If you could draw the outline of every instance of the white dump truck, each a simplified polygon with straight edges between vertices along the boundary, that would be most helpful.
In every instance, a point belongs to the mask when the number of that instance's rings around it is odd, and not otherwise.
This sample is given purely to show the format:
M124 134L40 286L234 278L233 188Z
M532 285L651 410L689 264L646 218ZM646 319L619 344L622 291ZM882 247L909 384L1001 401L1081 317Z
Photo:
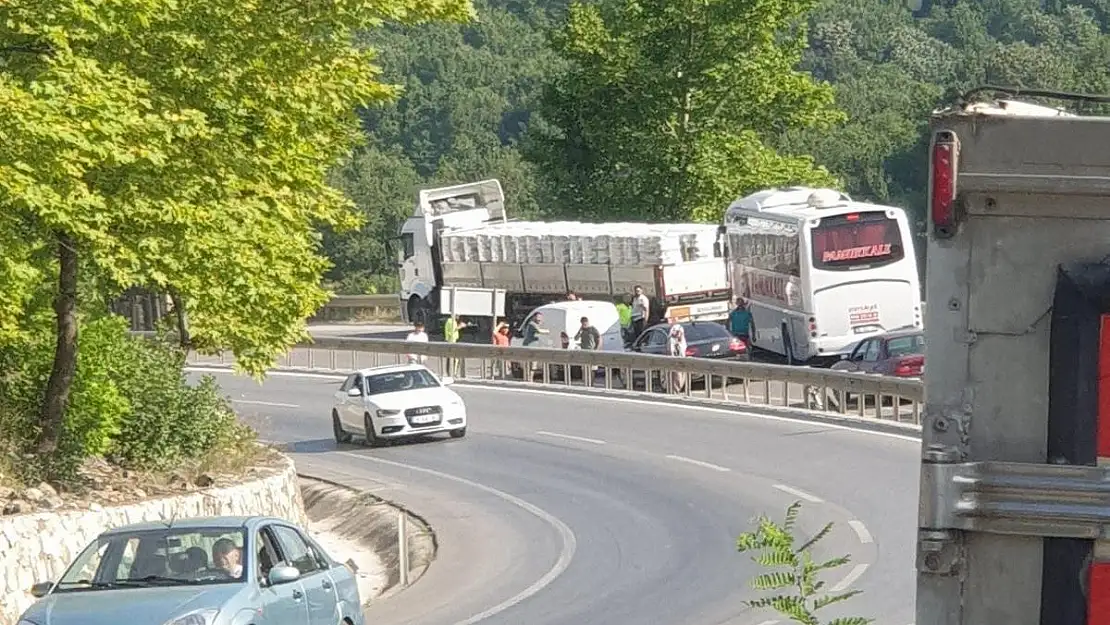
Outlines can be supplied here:
M490 180L419 191L415 213L401 226L399 258L401 311L406 321L421 320L432 324L442 315L453 313L476 322L480 328L487 328L494 317L505 317L512 323L520 320L535 307L565 298L569 292L589 300L630 301L634 287L641 286L652 301L652 318L671 316L687 319L721 320L727 317L732 301L732 289L715 224L677 224L549 222L507 220L504 194L498 179Z

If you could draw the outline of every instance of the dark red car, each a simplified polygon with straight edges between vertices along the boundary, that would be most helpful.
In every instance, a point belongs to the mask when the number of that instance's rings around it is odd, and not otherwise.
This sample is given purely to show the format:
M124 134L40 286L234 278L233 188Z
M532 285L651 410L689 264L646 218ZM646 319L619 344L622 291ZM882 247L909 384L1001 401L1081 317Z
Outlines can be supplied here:
M907 378L917 378L923 375L925 360L925 343L923 330L916 327L893 331L864 339L843 359L832 366L833 370L884 375Z

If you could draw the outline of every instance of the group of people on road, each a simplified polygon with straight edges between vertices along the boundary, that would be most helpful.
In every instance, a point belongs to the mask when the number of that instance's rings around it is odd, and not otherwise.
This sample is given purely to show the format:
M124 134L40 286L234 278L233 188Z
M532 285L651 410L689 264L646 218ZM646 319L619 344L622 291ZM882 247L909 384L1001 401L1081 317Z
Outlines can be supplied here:
M623 303L617 305L622 327L627 326L633 339L643 333L651 316L651 301L638 284L634 289L629 303ZM750 346L755 329L752 315L747 302L744 298L737 298L734 309L729 313L728 326L732 334ZM675 318L668 318L667 354L676 357L685 357L688 347L685 330L681 322ZM602 346L602 335L585 316L580 319L580 327L573 338L583 350L600 350ZM544 335L551 334L544 326L543 312L534 314L521 330L521 345L527 347L536 345ZM500 347L509 347L511 340L511 327L504 318L497 318L491 329L491 344ZM457 343L460 339L462 330L470 326L455 315L449 315L444 322L444 340L448 343ZM415 321L411 332L406 336L406 341L427 343L429 339L423 322ZM672 371L667 385L672 389L684 390L686 382L686 374ZM459 359L448 359L446 375L450 376L459 374L460 364ZM427 360L425 355L408 354L408 362L423 364ZM494 364L494 375L505 376L505 362ZM567 301L575 301L579 299L575 293L567 293ZM563 348L569 348L570 338L563 334Z

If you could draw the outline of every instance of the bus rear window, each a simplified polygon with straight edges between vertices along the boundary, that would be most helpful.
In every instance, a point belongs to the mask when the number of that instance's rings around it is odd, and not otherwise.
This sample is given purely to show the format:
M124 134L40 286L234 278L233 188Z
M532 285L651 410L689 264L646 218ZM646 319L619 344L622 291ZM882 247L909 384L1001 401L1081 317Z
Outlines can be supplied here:
M898 221L882 212L865 212L824 218L811 232L812 242L812 261L815 268L826 270L844 270L885 265L903 259L904 251Z

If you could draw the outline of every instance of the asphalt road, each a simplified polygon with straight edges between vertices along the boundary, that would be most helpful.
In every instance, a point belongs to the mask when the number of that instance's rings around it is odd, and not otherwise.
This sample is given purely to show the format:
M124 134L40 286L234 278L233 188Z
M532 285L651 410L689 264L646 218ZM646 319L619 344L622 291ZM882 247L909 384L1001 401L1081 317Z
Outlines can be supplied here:
M865 592L829 614L875 617L877 625L906 625L914 622L914 539L916 520L918 442L911 439L764 417L653 405L643 402L456 386L468 405L471 420L467 439L439 439L372 450L331 442L330 405L336 380L274 373L262 387L249 379L216 375L245 418L268 439L290 444L299 469L365 489L406 505L426 517L440 537L440 553L426 575L413 586L374 605L367 613L370 622L392 625L594 625L768 625L780 619L775 613L749 610L742 602L755 596L746 583L758 570L746 555L735 553L735 539L759 513L779 516L790 502L803 499L802 533L807 536L829 520L837 524L819 556L853 555L853 562L825 577L832 589L857 588Z

